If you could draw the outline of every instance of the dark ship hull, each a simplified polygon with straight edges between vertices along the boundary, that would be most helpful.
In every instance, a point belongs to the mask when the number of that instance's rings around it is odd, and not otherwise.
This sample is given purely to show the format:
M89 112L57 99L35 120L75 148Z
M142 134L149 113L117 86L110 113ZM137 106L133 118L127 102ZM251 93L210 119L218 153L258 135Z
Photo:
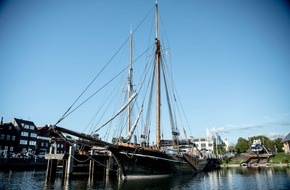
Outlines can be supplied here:
M119 146L110 146L107 148L111 151L115 158L120 170L120 174L125 178L144 177L153 177L165 175L190 174L198 173L198 167L195 167L193 163L198 164L198 158L191 157L196 161L190 161L192 162L187 161L183 155L177 155L167 154L161 151L149 148L143 148L131 146L130 145L126 146L123 145Z

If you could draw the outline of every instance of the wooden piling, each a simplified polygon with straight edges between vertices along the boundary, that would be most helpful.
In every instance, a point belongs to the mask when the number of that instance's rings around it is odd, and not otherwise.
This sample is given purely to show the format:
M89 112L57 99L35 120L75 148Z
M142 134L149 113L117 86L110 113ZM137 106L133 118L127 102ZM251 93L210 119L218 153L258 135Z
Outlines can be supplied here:
M91 159L89 163L89 178L92 182L93 181L95 173L95 164L94 160ZM92 149L90 152L90 156L91 156L95 153L94 152Z
M64 166L65 170L65 176L63 176L67 179L69 179L70 175L71 176L73 169L74 162L73 155L74 157L75 146L70 146L69 149L69 155L66 166L65 168Z
M89 177L92 181L93 180L95 173L95 162L92 160L90 160L89 167Z
M56 175L57 161L56 159L52 159L48 160L46 175L46 181L49 182L54 182L55 180Z
M56 143L53 143L50 148L50 150L49 154L46 154L45 157L48 161L46 173L46 182L48 183L52 182L53 183L55 181L57 165L58 160L62 160L66 157L65 156L64 154L57 154L56 147Z
M56 174L57 160L55 159L49 159L48 161L46 173L46 181L49 182L54 182L55 180ZM56 146L55 144L57 143L53 143L50 148L49 154L55 153L56 155Z

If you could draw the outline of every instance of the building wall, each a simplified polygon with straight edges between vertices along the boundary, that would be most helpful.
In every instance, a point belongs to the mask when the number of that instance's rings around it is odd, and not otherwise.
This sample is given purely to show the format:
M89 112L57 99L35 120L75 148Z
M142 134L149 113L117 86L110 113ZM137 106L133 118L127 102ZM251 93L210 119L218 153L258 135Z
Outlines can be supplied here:
M19 133L11 123L7 124L6 124L0 125L0 157L3 157L5 153L6 154L9 156L10 156L19 149Z
M199 150L206 150L210 152L210 154L213 150L213 142L212 140L207 138L208 137L194 137L189 140L194 143L195 143L195 144Z
M34 123L30 121L23 120L14 118L12 121L12 123L15 127L20 129L19 132L19 142L20 150L17 151L24 153L29 152L34 155L36 154L37 144L37 137L39 133Z
M37 138L38 136L42 136L51 137L49 131L48 126L41 130L38 130L34 123L30 121L23 120L14 118L10 123L0 124L0 157L6 156L10 157L14 155L18 155L22 154L27 156L28 151L30 156L38 155L41 152L48 153L51 145L51 141L45 141ZM57 140L57 153L63 153L66 148L65 146L65 142L61 140L61 141Z
M284 147L284 152L286 153L290 153L290 141L287 141L283 143Z

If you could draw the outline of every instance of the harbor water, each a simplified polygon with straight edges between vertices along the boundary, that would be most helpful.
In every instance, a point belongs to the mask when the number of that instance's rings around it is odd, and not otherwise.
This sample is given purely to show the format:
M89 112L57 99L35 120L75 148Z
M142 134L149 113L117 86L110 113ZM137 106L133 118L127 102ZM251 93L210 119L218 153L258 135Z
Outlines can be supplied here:
M176 176L157 178L145 179L123 180L117 180L116 178L112 177L106 180L100 179L91 180L86 177L74 177L67 181L62 181L61 177L57 177L54 183L45 183L45 171L20 171L22 172L14 171L0 172L0 190L16 189L35 190L40 189L44 190L59 189L63 189L67 190L72 189L93 189L104 190L125 189L123 190L132 189L149 190L153 189L158 190L178 190L201 189L205 190L228 189L236 190L243 189L262 189L260 190L273 189L277 190L286 189L290 189L290 167L264 167L262 168L258 167L248 168L237 167L233 168L223 168L218 170L207 172L203 172L196 175L190 175Z

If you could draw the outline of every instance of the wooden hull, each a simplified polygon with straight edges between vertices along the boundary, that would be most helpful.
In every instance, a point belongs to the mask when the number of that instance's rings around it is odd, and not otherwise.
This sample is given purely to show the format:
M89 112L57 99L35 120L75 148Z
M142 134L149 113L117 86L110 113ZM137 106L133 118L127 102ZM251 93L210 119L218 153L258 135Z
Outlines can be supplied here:
M197 169L191 164L181 155L175 155L167 154L161 151L148 148L144 148L128 146L109 146L108 148L114 156L119 167L121 173L124 178L145 177L157 176L166 175L185 174L189 174L196 173Z

